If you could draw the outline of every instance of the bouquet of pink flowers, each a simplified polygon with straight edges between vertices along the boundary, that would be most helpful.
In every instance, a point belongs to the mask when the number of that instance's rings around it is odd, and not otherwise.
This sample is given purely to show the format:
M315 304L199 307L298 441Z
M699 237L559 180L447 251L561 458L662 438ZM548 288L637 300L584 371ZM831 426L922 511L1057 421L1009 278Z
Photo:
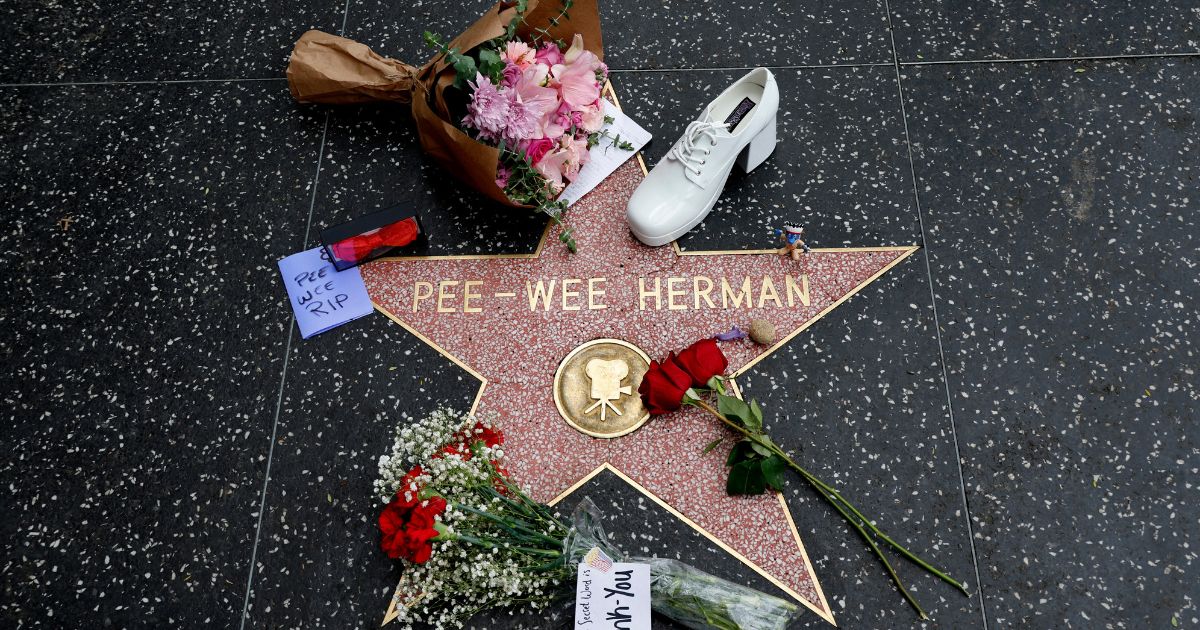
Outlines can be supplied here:
M476 74L475 81L469 84L472 91L468 112L461 123L483 141L511 146L545 179L550 193L557 194L588 160L589 136L600 132L605 122L600 91L607 78L607 68L594 54L582 47L582 36L576 35L572 44L564 53L555 43L549 42L536 49L522 41L509 41L498 54L504 65L494 65L490 75ZM496 184L506 190L513 171L502 164Z
M537 208L561 224L567 206L557 198L587 162L590 148L605 138L628 151L633 147L602 131L607 120L600 95L609 73L603 61L598 13L595 0L502 0L460 35L447 42L427 31L424 39L439 52L421 69L378 55L360 43L312 30L297 42L287 71L293 96L301 102L352 103L388 100L410 103L423 148L453 174L492 199L507 205ZM574 251L575 245L570 230L564 228L559 238Z
M590 149L605 139L629 151L633 146L604 132L605 125L613 120L605 115L600 93L608 79L608 68L595 53L585 47L583 35L575 32L569 45L563 41L543 38L537 30L523 40L515 35L523 17L524 3L517 3L517 13L505 33L466 56L447 46L434 34L425 32L426 42L437 48L457 73L454 86L466 92L465 113L461 120L462 128L477 140L500 149L495 183L511 200L537 208L561 223L567 206L556 198L588 161ZM563 241L574 251L569 229L563 230ZM561 15L551 22L565 17L572 3L565 1Z

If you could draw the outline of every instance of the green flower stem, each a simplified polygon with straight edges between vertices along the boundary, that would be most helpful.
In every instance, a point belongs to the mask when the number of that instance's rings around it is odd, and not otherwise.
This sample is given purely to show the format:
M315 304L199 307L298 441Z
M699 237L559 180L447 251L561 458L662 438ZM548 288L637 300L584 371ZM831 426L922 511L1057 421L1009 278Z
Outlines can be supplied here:
M456 508L492 521L506 528L510 529L512 533L526 536L542 542L547 542L552 545L561 544L561 541L545 535L517 521L504 518L488 512L479 510L463 504L453 503Z
M727 418L709 403L697 398L687 398L686 403L703 409L720 420L724 424L783 459L786 464L804 478L853 527L858 531L884 565L896 586L923 619L929 618L915 599L904 586L901 580L877 544L863 526L878 536L902 555L933 574L967 594L966 587L894 541L868 519L836 490L802 467L784 451L768 439L753 433Z
M847 508L873 532L899 553L919 566L962 591L965 595L969 595L965 586L930 564L892 539L869 519L864 516L852 503L844 498L836 489L810 474L805 473L807 479L811 484L835 498Z
M855 521L837 501L831 495L827 495L820 487L814 484L814 486L830 504L859 534L862 539L866 542L881 562L898 589L918 613L922 620L928 620L928 616L914 597L906 588L896 571L877 544L860 523Z

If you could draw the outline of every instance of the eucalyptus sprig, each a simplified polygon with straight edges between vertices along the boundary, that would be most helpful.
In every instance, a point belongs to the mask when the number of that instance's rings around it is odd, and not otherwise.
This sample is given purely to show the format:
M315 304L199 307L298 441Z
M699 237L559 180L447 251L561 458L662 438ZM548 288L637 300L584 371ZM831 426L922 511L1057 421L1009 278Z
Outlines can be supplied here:
M501 162L509 171L510 175L504 191L509 198L517 202L533 206L539 211L546 214L561 230L558 238L568 249L571 253L577 253L578 247L573 237L573 229L566 223L567 205L564 201L557 200L551 190L547 187L545 178L535 168L525 152L509 150L502 141L501 148Z
M607 128L602 128L601 130L587 135L587 149L589 150L598 145L601 141L605 139L609 140L609 147L614 146L621 150L627 151L631 151L635 150L635 146L627 140L623 140L619 134L611 134ZM605 127L612 124L615 119L611 116L606 115L603 119ZM605 147L606 152L608 147Z
M801 466L766 434L763 421L763 412L755 400L748 402L727 394L727 378L715 376L707 382L707 388L692 388L683 396L683 404L703 409L739 434L741 438L733 444L726 461L729 472L726 491L731 495L758 495L770 488L781 491L783 487L783 471L789 468L797 473L833 507L861 537L880 561L900 592L924 620L929 618L915 598L907 589L881 547L881 543L964 593L969 594L964 585L895 541L842 495L837 489L821 480ZM710 452L722 443L718 439L706 446L704 452ZM709 403L714 398L717 405Z
M554 17L550 18L549 23L551 27L556 27L560 24L562 20L569 20L569 10L572 8L574 0L562 0L560 12ZM555 39L547 28L543 27L539 27L531 33L531 38L534 42L538 42L545 38L556 43L560 48L566 48L565 44L561 40Z

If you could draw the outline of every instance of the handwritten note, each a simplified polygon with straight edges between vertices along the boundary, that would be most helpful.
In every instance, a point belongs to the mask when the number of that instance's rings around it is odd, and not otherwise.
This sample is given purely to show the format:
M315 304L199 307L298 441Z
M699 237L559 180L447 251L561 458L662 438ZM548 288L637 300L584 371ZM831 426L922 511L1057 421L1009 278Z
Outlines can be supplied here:
M289 256L279 261L280 271L303 338L307 338L371 313L373 309L360 273L357 267L338 272L328 260L322 247L318 247Z
M591 630L651 630L650 567L645 564L585 561L578 565L575 627Z
M593 189L651 140L652 135L613 105L607 101L603 101L605 114L615 120L606 126L605 131L612 137L603 137L598 144L590 150L588 163L584 165L574 180L564 189L559 198L567 202L568 206L573 204ZM612 139L618 136L623 141L627 141L633 145L633 150L622 150L613 144Z

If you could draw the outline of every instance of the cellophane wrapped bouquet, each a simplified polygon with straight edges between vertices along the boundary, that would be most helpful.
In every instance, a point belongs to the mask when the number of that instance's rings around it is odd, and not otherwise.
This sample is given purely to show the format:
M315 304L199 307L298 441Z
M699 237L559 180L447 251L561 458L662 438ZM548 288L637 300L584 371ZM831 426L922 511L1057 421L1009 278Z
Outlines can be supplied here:
M524 606L561 619L561 626L572 625L568 615L560 614L572 594L578 563L595 547L617 561L640 562L650 565L652 610L691 628L730 630L783 630L799 614L795 604L707 574L675 560L652 558L627 558L605 535L597 508L585 497L569 521L528 496L504 471L503 434L487 420L440 409L420 422L400 427L390 454L381 457L376 490L385 505L379 517L382 550L404 563L403 590L397 593L397 622L406 629L423 622L437 628L458 628L477 613L489 609Z
M605 116L600 93L609 75L604 61L596 0L501 0L463 33L449 41L427 31L423 39L436 50L434 57L421 69L376 54L362 44L318 31L306 32L296 44L289 63L288 78L293 96L300 102L353 103L388 100L410 103L423 148L451 173L494 200L507 205L537 208L562 224L567 205L557 197L587 162L590 148L605 139ZM574 252L575 242L565 224L559 238ZM629 150L633 147L617 138L606 139Z

